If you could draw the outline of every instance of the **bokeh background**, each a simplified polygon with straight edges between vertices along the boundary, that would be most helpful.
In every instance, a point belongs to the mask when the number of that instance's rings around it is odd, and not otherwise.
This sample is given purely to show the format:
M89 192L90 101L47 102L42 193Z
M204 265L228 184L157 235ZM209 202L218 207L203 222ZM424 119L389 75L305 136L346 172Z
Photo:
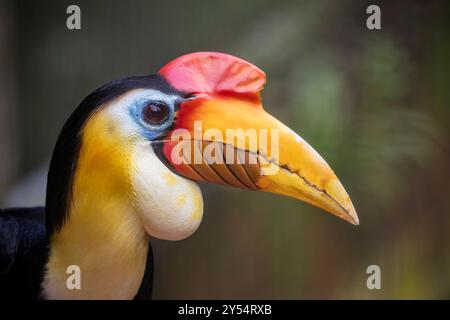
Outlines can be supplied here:
M361 299L450 298L450 145L450 76L449 5L444 1L273 1L263 0L233 1L46 1L0 0L0 202L2 206L38 205L44 202L47 165L57 136L66 118L86 95L107 81L131 75L153 73L173 58L192 51L222 51L242 57L256 64L268 74L268 81L263 97L266 109L299 133L327 159L349 192L360 217L361 226L355 227L303 203L274 195L235 190L225 187L203 186L205 201L204 221L197 232L187 240L179 242L154 241L156 264L154 298L289 298ZM80 5L82 14L82 30L69 32L66 27L66 7L71 4ZM369 291L366 287L366 267L373 264L380 265L382 274L382 290ZM368 4L379 4L382 15L382 30L369 31L366 26Z

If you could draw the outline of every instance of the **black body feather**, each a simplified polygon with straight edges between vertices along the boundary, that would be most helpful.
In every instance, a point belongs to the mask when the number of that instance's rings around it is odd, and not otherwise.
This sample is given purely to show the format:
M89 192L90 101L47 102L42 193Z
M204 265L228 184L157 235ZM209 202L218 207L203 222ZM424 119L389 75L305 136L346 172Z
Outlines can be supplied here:
M43 277L43 273L48 254L48 247L46 239L45 220L45 209L42 207L34 208L19 208L3 210L0 209L0 298L11 298L15 299L20 298L29 299L38 298Z

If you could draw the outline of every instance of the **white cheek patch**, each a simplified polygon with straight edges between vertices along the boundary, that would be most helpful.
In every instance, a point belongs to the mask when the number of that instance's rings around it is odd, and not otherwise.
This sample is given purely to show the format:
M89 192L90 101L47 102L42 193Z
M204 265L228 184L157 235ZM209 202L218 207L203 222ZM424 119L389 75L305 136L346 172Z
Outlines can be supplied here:
M152 236L160 239L169 240L181 240L187 238L195 232L201 222L203 214L203 200L199 186L195 183L182 177L177 175L167 168L155 154L149 142L141 142L136 145L133 156L133 162L135 167L131 169L135 199L135 206L143 221L146 231Z

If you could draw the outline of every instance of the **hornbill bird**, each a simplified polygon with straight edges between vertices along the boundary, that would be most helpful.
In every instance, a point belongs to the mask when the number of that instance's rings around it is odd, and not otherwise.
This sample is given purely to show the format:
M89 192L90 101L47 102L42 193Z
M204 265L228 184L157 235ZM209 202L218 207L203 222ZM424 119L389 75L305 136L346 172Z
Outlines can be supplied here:
M353 224L358 225L358 218L349 196L330 167L306 141L263 109L260 94L265 83L265 73L247 61L224 53L198 52L182 56L168 63L156 75L131 77L107 83L86 97L65 123L57 140L49 167L45 208L20 208L3 210L0 215L0 293L3 297L58 299L138 299L151 297L153 261L149 237L169 240L180 240L188 237L198 228L203 216L203 202L200 189L194 181L205 181L246 189L270 192L296 198L321 208ZM68 266L78 266L80 271L80 288L67 287ZM257 144L251 142L247 133L253 130L266 131L266 144L262 143L263 135L256 135ZM245 132L228 138L228 130ZM207 161L207 154L216 161ZM200 162L194 159L200 153Z

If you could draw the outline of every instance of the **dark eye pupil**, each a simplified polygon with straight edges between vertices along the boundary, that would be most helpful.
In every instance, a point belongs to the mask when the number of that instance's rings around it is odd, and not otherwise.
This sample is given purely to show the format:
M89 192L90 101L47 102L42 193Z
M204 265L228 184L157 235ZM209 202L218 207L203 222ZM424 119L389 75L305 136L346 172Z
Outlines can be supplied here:
M164 105L160 104L150 103L145 107L144 114L145 121L151 124L159 124L163 122L167 118L169 114L168 107Z

